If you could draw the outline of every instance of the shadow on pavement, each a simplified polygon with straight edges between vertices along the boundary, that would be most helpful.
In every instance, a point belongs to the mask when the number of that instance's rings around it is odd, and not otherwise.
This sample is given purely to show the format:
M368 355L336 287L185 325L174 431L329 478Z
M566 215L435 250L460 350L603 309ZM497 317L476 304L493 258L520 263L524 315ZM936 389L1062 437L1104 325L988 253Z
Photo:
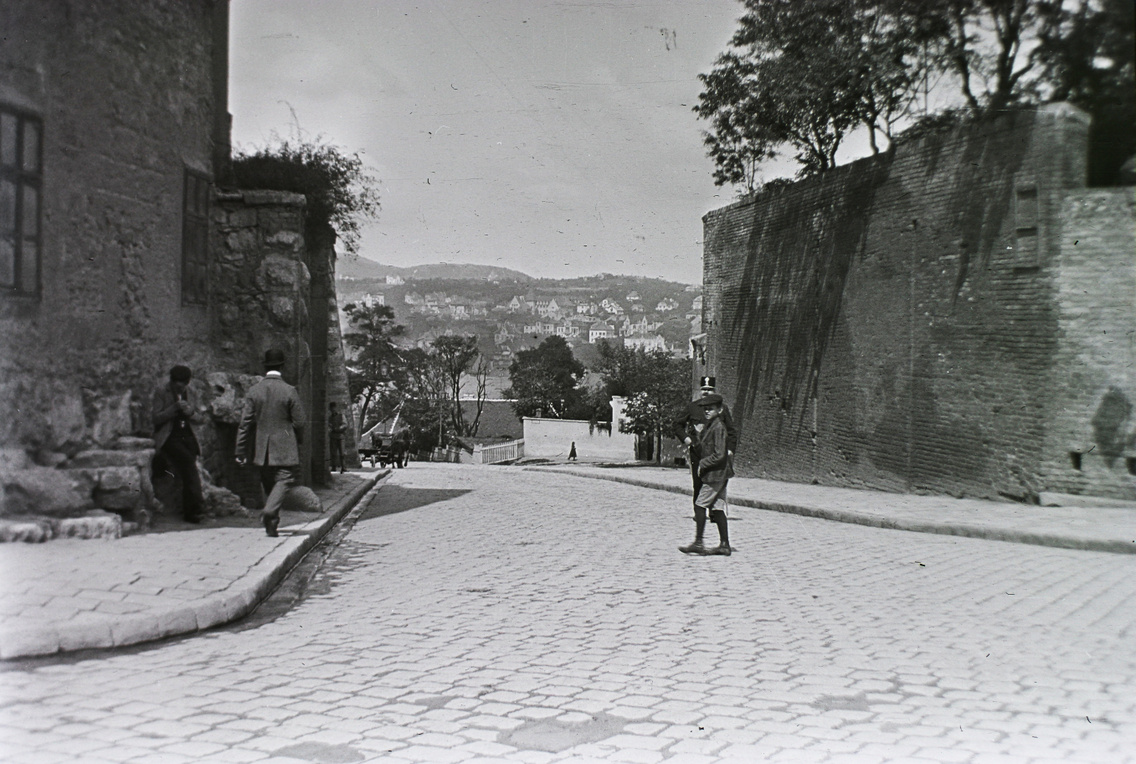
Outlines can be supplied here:
M416 489L390 486L373 496L366 508L359 516L357 522L395 514L454 499L469 493L469 489Z

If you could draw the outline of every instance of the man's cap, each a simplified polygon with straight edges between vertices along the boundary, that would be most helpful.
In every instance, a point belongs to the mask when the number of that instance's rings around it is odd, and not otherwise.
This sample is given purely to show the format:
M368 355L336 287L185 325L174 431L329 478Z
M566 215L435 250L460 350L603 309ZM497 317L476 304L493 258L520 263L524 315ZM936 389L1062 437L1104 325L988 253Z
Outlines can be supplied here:
M188 383L192 377L192 373L189 367L182 365L176 365L171 368L169 373L171 381L177 382Z
M716 386L716 381L715 377L711 376L704 376L700 378L700 387L705 388L714 389Z
M715 405L723 405L723 397L716 393L711 393L701 397L698 401L698 405L704 407Z
M286 361L283 351L274 348L266 351L264 358L264 366L269 369L277 369L284 366Z

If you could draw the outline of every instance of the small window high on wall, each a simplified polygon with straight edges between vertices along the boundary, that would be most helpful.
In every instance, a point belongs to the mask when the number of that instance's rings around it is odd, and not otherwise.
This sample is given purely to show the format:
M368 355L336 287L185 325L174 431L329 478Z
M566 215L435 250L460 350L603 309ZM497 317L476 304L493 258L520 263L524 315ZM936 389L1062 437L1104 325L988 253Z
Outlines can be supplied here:
M207 300L209 181L208 177L187 168L185 172L183 206L182 275L182 303L186 305L205 305Z
M0 104L0 291L12 294L39 296L42 241L40 206L42 195L42 122L36 117Z

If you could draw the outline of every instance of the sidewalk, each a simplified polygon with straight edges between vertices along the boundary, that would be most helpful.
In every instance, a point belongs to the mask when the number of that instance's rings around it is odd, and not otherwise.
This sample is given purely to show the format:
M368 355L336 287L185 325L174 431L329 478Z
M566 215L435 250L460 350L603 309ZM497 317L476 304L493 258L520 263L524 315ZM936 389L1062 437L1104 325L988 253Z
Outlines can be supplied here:
M972 537L1027 544L1114 553L1136 554L1136 504L1102 500L1098 506L1045 506L934 496L924 496L781 482L749 478L731 478L728 490L730 504L882 528ZM692 488L689 470L660 467L575 464L530 466L525 469L575 475L636 485L690 496ZM1081 497L1064 497L1071 503Z
M0 543L0 660L93 648L121 647L202 630L240 618L253 610L321 538L362 499L388 470L364 470L333 476L332 486L316 490L324 510L321 514L284 512L278 538L267 537L259 518L220 518L200 527L171 519L161 519L150 532L110 541L61 539L40 544Z

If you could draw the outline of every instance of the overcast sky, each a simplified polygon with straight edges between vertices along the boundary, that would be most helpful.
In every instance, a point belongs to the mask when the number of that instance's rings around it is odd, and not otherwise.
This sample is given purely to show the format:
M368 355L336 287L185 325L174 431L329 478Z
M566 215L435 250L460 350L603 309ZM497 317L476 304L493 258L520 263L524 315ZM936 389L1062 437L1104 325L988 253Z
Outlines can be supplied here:
M236 147L256 148L279 136L321 136L350 152L360 151L379 177L382 208L378 221L365 230L361 255L383 263L402 266L436 262L465 262L510 267L540 277L564 277L605 272L664 277L688 283L701 282L701 215L733 200L732 189L715 187L699 134L705 125L691 112L701 88L697 78L725 48L743 8L736 0L425 0L233 0L230 106Z

